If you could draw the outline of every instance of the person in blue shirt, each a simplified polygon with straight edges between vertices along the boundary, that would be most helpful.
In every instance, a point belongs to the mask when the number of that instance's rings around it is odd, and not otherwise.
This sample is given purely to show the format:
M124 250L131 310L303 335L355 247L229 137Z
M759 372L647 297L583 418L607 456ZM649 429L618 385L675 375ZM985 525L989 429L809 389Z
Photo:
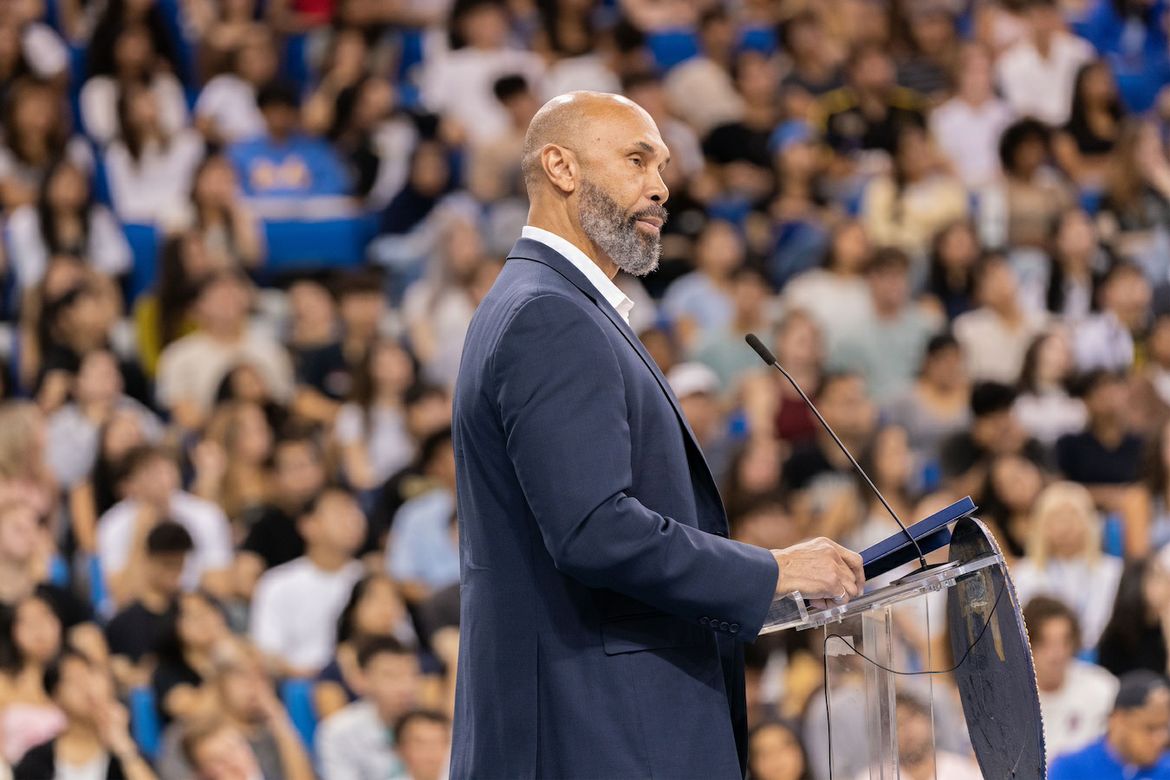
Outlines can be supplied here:
M251 197L269 197L300 198L318 196L346 196L352 193L351 176L334 149L325 141L306 135L301 131L299 97L294 88L281 83L272 83L260 89L257 95L257 103L265 122L266 132L262 135L229 146L228 155L237 170L244 194Z
M1048 776L1049 780L1170 780L1170 754L1166 751L1170 743L1170 684L1163 675L1142 669L1122 676L1105 737L1081 750L1052 760Z

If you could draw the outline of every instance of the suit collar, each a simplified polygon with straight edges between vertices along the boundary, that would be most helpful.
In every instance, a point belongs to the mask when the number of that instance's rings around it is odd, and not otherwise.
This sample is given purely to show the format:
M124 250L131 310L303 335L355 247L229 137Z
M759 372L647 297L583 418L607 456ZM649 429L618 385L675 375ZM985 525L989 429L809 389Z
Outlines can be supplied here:
M531 239L521 238L508 255L508 259L528 259L548 266L572 283L591 300L619 330L652 373L673 408L680 423L704 466L713 486L715 481L694 433L687 420L676 397L658 366L630 326L589 281L569 260L545 244Z

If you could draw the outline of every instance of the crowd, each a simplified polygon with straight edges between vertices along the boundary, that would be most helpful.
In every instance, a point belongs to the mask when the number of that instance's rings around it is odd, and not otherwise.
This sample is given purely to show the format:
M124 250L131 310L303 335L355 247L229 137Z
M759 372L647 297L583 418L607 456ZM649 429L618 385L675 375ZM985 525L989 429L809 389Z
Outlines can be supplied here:
M458 639L458 532L450 399L467 324L526 220L520 153L526 125L544 99L574 88L622 92L648 109L672 152L661 267L646 278L616 280L635 303L630 321L669 379L719 481L735 538L770 548L825 534L857 550L897 530L789 385L760 365L742 337L757 332L808 392L902 517L915 519L970 494L1009 561L1033 645L1052 778L1105 778L1122 765L1170 768L1170 358L1170 14L1164 0L267 0L7 0L0 15L0 311L0 767L14 778L289 778L434 780L446 774ZM827 778L822 662L812 633L764 637L748 648L751 776L760 780ZM911 694L898 707L903 777L978 777L952 682L936 677L934 713ZM946 637L905 633L895 655L909 668ZM945 752L930 755L931 722ZM861 752L842 774L865 772Z

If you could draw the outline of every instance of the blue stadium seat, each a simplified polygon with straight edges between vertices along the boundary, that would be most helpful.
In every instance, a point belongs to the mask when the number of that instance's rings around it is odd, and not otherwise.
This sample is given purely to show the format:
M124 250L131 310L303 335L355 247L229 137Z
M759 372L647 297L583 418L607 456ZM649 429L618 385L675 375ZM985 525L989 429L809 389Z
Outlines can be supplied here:
M152 224L123 224L123 229L132 252L132 267L128 284L127 299L130 304L142 293L154 285L157 275L158 256L160 248L161 236L156 226Z
M312 697L313 682L308 680L294 679L289 679L282 682L280 689L280 695L291 720L301 737L308 750L312 752L317 719Z
M265 228L268 255L264 270L277 272L308 268L351 267L362 264L366 245L376 230L377 216L363 215L354 217L310 221L302 220L266 220Z
M740 33L738 48L742 51L754 51L770 56L777 51L778 43L774 26L754 26L744 28Z
M161 725L153 689L147 686L133 688L129 693L128 700L131 734L144 757L151 760L157 756L161 740Z
M67 588L70 584L71 574L69 565L66 559L60 554L56 553L51 558L49 564L49 581L52 585L63 588Z
M665 71L684 61L693 57L699 53L699 46L696 32L691 29L678 29L657 31L647 35L647 42L655 62L659 69Z
M1102 532L1102 541L1103 551L1107 554L1118 557L1124 557L1124 525L1120 516L1115 513L1111 513L1105 517Z

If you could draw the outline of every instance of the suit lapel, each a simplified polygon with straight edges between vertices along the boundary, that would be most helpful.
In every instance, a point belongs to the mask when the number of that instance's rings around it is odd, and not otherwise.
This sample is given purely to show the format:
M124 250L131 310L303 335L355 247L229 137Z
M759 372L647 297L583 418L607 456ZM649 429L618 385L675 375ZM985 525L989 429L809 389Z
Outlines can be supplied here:
M572 283L596 305L615 325L652 373L674 410L712 485L716 483L695 436L676 397L658 366L627 322L609 303L594 286L567 258L540 242L522 237L513 248L507 259L526 259L541 263L556 271Z

